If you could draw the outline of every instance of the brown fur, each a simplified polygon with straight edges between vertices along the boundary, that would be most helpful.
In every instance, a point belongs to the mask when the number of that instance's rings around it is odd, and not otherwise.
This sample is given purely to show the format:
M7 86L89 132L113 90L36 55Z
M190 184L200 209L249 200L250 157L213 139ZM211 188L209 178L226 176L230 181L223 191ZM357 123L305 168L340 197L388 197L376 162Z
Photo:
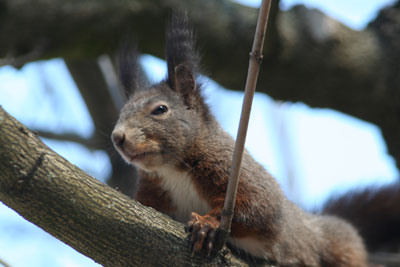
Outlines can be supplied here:
M136 191L134 198L138 200L144 205L152 207L157 210L164 213L172 213L175 209L171 202L171 199L169 193L161 188L159 179L150 175L145 172L139 171L141 179L139 181L137 185L140 190Z
M364 240L368 251L374 252L379 251L387 251L396 252L400 251L400 232L399 228L400 222L400 183L397 182L379 187L373 187L361 189L349 192L345 195L337 195L325 204L323 211L324 214L335 214L345 219L353 224L358 229Z
M218 227L228 181L234 145L234 141L221 127L211 114L200 93L200 85L195 82L195 72L199 62L190 62L198 57L192 55L193 34L187 29L187 19L174 18L167 39L169 49L179 48L179 51L168 51L168 79L147 89L136 89L123 109L112 136L113 141L117 149L126 160L139 168L141 177L135 198L142 203L167 214L176 219L188 224L194 250L211 249L216 228ZM334 217L324 217L305 213L286 198L274 178L246 152L244 153L231 234L229 242L254 256L277 262L280 266L366 266L366 255L362 241L353 227L341 220ZM174 30L174 25L186 28Z

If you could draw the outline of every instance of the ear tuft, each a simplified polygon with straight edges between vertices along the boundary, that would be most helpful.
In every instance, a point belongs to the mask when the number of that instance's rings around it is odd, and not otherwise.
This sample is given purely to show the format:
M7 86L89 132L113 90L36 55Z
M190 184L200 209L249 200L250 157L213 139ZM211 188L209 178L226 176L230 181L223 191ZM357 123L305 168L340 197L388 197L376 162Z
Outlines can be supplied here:
M127 98L134 92L139 90L148 86L148 82L144 73L140 65L138 60L139 54L136 43L132 44L127 37L123 43L120 49L119 60L119 77Z
M191 75L193 82L194 80L193 76L198 74L200 58L195 48L196 39L193 30L186 13L174 13L171 17L167 27L166 36L166 58L168 69L168 73L167 82L171 88L176 89L175 81L177 77L183 75L183 73L176 75L175 71L183 67L184 66L188 75Z
M181 64L177 66L176 66L174 71L175 75L175 82L174 80L175 87L174 89L183 96L185 102L189 107L190 105L190 99L194 92L196 88L196 83L192 73L185 65Z

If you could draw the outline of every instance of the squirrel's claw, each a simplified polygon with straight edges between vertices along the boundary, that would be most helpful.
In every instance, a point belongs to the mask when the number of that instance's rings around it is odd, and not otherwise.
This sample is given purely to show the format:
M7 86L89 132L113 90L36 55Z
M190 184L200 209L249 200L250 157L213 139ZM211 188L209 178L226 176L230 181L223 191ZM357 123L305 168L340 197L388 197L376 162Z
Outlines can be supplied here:
M208 215L202 216L194 212L191 214L192 218L185 227L185 231L190 233L190 240L192 252L192 255L200 251L205 243L206 248L208 256L210 255L214 246L214 242L217 230L219 226L218 220L214 217Z
M209 257L211 253L214 246L215 236L216 238L217 229L214 229L214 228L210 230L208 234L207 245L207 253Z
M185 233L189 233L192 232L193 227L191 226L193 225L188 225L190 224L186 225L185 224L184 229Z

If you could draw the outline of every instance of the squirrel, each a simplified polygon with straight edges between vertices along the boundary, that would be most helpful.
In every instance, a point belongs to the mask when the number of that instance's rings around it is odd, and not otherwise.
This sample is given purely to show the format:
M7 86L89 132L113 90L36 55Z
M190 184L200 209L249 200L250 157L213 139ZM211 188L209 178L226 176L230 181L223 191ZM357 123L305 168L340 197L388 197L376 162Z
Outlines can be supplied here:
M342 195L331 197L324 205L322 209L322 214L333 214L339 217L344 218L354 226L362 237L365 245L369 252L373 252L400 253L400 232L399 228L400 222L400 182L395 182L381 186L372 186L362 189L353 190Z
M202 86L197 77L200 70L200 58L195 48L196 42L194 33L186 15L175 15L171 17L166 33L166 57L168 73L166 79L152 86L144 86L138 70L137 52L122 52L120 58L120 76L121 82L129 98L122 110L111 136L113 144L125 161L137 167L139 175L139 179L134 199L167 215L180 222L187 224L185 228L190 234L190 239L193 251L198 252L204 248L209 254L213 248L226 193L234 147L234 139L225 132L210 111L201 94ZM345 221L335 216L308 214L286 198L276 180L245 151L243 156L236 201L230 236L228 240L229 244L257 258L261 258L282 266L333 266L360 267L367 266L367 254L363 242L356 229Z

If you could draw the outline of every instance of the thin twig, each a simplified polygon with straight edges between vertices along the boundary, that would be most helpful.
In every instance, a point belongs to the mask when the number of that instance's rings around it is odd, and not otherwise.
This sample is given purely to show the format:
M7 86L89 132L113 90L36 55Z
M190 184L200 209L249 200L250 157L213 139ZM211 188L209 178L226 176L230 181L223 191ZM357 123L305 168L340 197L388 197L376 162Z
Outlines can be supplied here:
M250 54L249 66L241 115L237 137L234 150L233 159L229 181L223 209L221 219L219 235L216 245L217 249L223 246L230 231L231 224L235 204L237 188L239 180L239 173L244 147L250 115L251 108L259 71L262 60L262 53L268 17L271 5L271 0L263 0L260 7L259 15L252 50Z
M4 261L5 260L0 259L0 266L7 267L11 267L11 265L10 265Z

